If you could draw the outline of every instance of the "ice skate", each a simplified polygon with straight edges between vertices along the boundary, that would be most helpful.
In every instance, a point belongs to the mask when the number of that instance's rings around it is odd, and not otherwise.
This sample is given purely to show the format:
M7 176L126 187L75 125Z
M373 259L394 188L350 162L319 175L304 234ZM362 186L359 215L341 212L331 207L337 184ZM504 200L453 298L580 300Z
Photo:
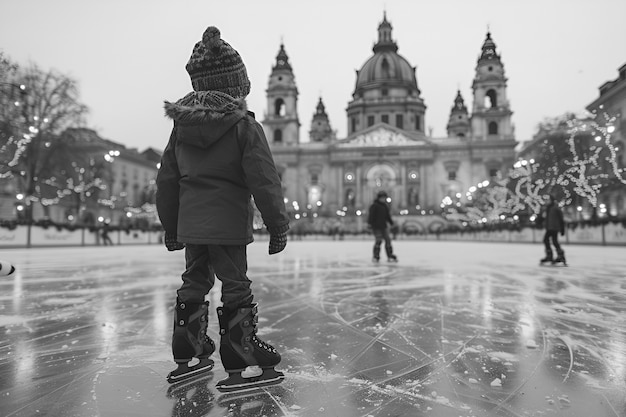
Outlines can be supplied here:
M542 265L548 263L553 263L554 261L552 257L550 256L551 257L546 256L546 257L540 260L540 265Z
M215 350L215 344L206 334L208 322L208 302L198 303L181 302L177 299L175 312L172 348L174 359L178 367L167 375L167 381L171 383L178 382L207 373L214 367L214 361L208 358ZM195 357L199 362L190 364Z
M397 257L394 255L390 255L388 258L388 262L393 263L397 263L398 261Z
M553 261L553 253L550 251L546 250L546 254L544 258L539 261L540 265L544 265L546 263L552 263Z
M284 378L284 374L275 370L274 366L280 362L281 358L276 349L256 336L257 312L257 303L241 307L234 311L230 311L222 307L217 308L220 325L220 355L225 370L230 376L218 382L216 388L222 392L229 392L250 390L280 383Z
M372 263L377 264L380 262L380 259L376 257L373 257L372 259Z
M560 254L553 260L552 261L552 265L556 265L562 262L563 266L567 266L566 260L564 256L564 254Z

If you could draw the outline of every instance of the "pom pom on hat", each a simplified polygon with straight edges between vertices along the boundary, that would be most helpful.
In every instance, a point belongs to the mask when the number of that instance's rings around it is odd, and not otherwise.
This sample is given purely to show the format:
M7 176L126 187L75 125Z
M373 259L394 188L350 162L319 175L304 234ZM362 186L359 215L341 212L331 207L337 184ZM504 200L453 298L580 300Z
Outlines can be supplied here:
M203 34L201 41L196 43L191 56L185 68L190 76L193 89L197 91L220 91L236 98L244 98L250 93L250 84L245 66L238 52L222 39L219 29L210 25Z
M221 46L221 34L218 28L213 26L209 26L205 31L202 37L202 43L209 49L213 52L219 52L215 50Z

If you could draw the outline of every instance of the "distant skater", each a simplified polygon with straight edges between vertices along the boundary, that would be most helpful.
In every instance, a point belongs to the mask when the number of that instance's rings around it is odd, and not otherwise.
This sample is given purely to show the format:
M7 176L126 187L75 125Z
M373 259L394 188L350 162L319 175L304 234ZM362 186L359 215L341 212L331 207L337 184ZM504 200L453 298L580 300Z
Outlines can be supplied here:
M562 263L566 266L566 262L563 249L561 247L558 241L558 236L559 232L563 236L565 232L565 224L562 211L556 203L556 199L554 195L550 194L548 203L545 207L541 215L542 220L545 231L543 241L545 248L545 258L540 260L540 264L551 262L553 264ZM551 242L557 252L557 257L553 258Z
M216 383L219 391L234 391L280 383L285 375L273 369L282 359L275 348L257 336L257 303L253 302L251 282L247 276L247 245L253 241L252 226L254 210L251 200L252 195L270 235L269 255L281 252L286 246L289 226L280 179L262 127L247 109L245 99L251 89L245 66L238 52L222 39L218 28L208 27L195 47L186 67L194 90L174 103L165 102L165 113L175 123L162 157L157 179L157 210L165 232L165 245L169 251L185 249L186 268L182 275L182 285L177 291L172 342L173 357L178 367L168 375L168 382L173 383L207 372L215 363L209 358L215 350L215 344L207 335L209 302L204 299L214 285L216 275L222 282L221 307L217 307L220 332L219 352L223 366L229 377ZM199 359L200 363L189 365L193 358Z
M373 262L378 263L380 260L380 251L382 242L384 241L386 255L389 262L397 262L397 258L393 253L393 248L391 242L390 231L389 226L394 225L387 202L388 194L384 191L379 191L376 198L369 208L368 219L368 224L371 228L375 238L375 241L373 249Z
M113 242L109 236L109 232L110 226L109 228L109 223L104 223L101 233L101 235L103 242L104 246L108 246L106 245L112 246Z

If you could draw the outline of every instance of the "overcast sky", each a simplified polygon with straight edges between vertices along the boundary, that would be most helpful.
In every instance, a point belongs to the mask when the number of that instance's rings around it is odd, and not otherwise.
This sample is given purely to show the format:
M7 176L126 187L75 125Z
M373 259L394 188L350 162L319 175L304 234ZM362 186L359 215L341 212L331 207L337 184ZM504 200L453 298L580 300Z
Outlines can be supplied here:
M489 27L505 67L517 141L530 140L539 121L571 111L580 112L598 96L598 86L618 76L617 69L626 62L626 0L329 0L304 1L272 0L211 1L207 0L0 0L0 49L21 65L33 62L46 69L55 68L79 81L82 102L91 109L86 124L105 138L142 150L148 147L165 148L172 124L163 115L163 100L175 101L192 89L185 67L193 47L209 24L219 27L223 36L243 57L253 86L247 104L261 122L267 109L265 90L282 39L294 71L299 92L298 107L302 140L308 140L308 132L318 98L322 96L333 128L344 139L348 127L345 110L355 88L355 73L373 53L371 48L377 39L377 28L386 10L400 54L417 68L417 81L426 105L426 124L437 138L445 135L449 113L458 88L471 110L473 81L476 62Z

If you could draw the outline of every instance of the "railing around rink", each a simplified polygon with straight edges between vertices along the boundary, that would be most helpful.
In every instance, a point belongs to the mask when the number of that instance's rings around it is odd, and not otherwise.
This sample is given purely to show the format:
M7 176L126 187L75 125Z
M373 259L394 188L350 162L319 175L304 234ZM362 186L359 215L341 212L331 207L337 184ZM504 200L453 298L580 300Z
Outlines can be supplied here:
M19 225L11 228L0 227L0 248L52 247L57 246L104 246L105 244L120 245L145 244L161 244L163 235L163 231L131 229L108 230L109 241L105 241L100 228L77 228L73 229L50 227Z
M65 228L20 225L10 228L0 227L0 248L52 247L57 246L104 246L105 242L102 233L102 229L84 228L69 229ZM397 240L452 241L519 243L542 243L544 230L529 227L518 230L479 230L458 232L416 234L398 233L392 237ZM626 227L621 223L607 223L566 229L565 236L559 238L563 244L617 245L626 245ZM111 244L119 245L162 244L163 230L115 229L108 232ZM296 233L292 230L288 233L290 241L309 240L373 240L371 233ZM255 240L268 240L267 233L255 234Z
M605 223L601 224L575 227L566 227L564 236L559 236L559 240L565 244L585 244L611 246L626 245L626 227L621 223ZM542 243L545 231L541 229L529 227L518 230L471 231L452 233L443 233L435 237L440 240L469 241L499 242L520 243Z
M449 241L488 242L519 243L542 243L545 230L532 227L527 227L517 230L467 230L455 232L425 233L398 233L392 236L392 240ZM565 230L565 236L559 236L559 241L564 244L580 244L614 246L626 246L626 224L619 223L606 223L594 225L569 225ZM304 240L368 240L373 239L372 233L339 233L335 232L319 233L299 233L292 230L289 234L289 239L293 241ZM255 239L268 239L267 234L259 234Z

